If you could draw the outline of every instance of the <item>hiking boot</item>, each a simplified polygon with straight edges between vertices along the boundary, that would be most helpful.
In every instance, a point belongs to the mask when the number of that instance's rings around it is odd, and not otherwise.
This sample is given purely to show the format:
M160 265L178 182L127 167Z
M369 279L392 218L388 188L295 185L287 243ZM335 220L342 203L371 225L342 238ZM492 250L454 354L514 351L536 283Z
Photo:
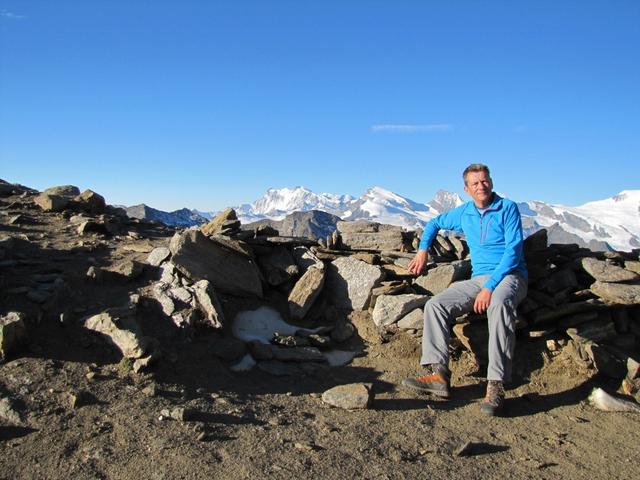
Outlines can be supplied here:
M480 408L483 413L489 416L494 416L498 414L503 410L505 395L503 384L501 381L489 380L487 386L486 395L481 404Z
M427 368L427 372L425 375L414 378L407 378L402 381L402 385L409 387L416 390L445 398L449 398L449 382L445 367L441 366L433 366L429 365Z

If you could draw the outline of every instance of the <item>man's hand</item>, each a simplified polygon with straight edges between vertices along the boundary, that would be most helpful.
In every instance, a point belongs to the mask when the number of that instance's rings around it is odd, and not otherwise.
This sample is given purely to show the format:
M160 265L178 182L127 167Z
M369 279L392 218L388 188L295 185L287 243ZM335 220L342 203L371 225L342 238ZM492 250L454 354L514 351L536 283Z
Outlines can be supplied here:
M485 313L491 301L492 293L489 289L483 288L476 297L474 304L474 309L473 307L475 313L480 314Z
M409 262L408 267L409 272L415 275L420 275L423 271L428 259L428 253L426 249L420 249L416 254L414 258Z

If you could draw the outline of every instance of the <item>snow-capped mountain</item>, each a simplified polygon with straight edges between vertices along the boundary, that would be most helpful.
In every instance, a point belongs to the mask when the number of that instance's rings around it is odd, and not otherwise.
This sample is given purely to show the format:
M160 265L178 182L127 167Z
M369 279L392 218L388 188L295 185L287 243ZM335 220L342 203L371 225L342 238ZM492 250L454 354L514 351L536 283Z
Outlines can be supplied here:
M369 188L359 199L348 195L316 194L303 187L292 189L271 189L262 197L252 204L245 204L235 209L242 224L264 219L280 220L293 212L302 211L319 210L336 215L344 220L353 220L366 219L382 223L398 225L411 229L420 227L430 219L443 211L443 205L456 206L462 203L462 199L456 194L442 191L437 194L432 204L426 205L411 200L380 187Z
M341 216L344 206L354 199L348 195L334 195L325 193L317 194L303 187L270 189L263 196L252 204L245 204L234 209L243 223L263 219L282 220L286 215L298 211L318 210Z
M580 238L583 243L593 249L601 250L605 249L607 245L616 250L630 250L640 247L640 190L626 190L613 197L603 200L589 202L579 207L571 207L549 204L539 201L531 201L518 204L523 220L523 225L528 234L546 227L550 233L549 237L551 243L581 243L575 240Z

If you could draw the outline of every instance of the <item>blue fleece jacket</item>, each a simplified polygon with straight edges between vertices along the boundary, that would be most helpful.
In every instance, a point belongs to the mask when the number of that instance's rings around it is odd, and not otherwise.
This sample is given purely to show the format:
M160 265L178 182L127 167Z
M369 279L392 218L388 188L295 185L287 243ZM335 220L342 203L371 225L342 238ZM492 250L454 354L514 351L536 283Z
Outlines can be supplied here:
M472 267L472 276L490 275L489 279L484 283L484 287L493 291L503 278L509 273L518 273L527 279L527 271L523 251L523 234L520 214L516 204L512 201L505 199L494 193L492 202L481 215L472 200L456 208L437 216L427 223L419 245L419 249L428 249L440 229L453 230L464 233L470 250Z

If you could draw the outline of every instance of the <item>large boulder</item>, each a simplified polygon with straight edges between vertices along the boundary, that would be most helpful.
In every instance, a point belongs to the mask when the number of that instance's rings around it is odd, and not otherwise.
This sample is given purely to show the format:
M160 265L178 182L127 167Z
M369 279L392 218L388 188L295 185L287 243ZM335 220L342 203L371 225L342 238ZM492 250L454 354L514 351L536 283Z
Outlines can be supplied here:
M383 295L378 298L372 314L374 323L379 327L389 325L395 323L411 311L424 306L430 297L426 295L408 294L400 295Z
M75 197L74 200L79 207L83 210L95 214L99 214L104 212L106 207L106 203L104 197L97 193L89 189L87 189L80 194Z
M43 210L48 212L49 211L57 212L65 209L69 203L69 198L59 195L49 194L43 193L34 197L33 201Z
M291 317L297 320L303 319L319 295L323 287L325 279L325 270L314 266L307 269L301 278L297 281L288 298L289 310Z
M208 280L214 287L222 292L240 296L253 296L262 297L262 285L259 271L253 261L237 251L226 247L215 241L210 240L198 230L188 230L181 233L176 233L169 244L172 255L172 262L180 272L193 280Z
M342 257L333 261L329 266L326 282L324 290L328 301L332 304L339 308L358 310L366 308L368 305L372 290L383 278L383 273L380 267L367 264L368 263L349 257Z
M471 265L469 260L462 260L447 264L441 265L429 270L426 274L419 276L414 282L420 289L429 294L436 295L444 291L454 282L461 280L468 279L471 273Z
M44 194L61 196L65 197L72 198L80 194L80 191L78 187L73 185L63 185L59 186L56 186L48 188L43 191Z

